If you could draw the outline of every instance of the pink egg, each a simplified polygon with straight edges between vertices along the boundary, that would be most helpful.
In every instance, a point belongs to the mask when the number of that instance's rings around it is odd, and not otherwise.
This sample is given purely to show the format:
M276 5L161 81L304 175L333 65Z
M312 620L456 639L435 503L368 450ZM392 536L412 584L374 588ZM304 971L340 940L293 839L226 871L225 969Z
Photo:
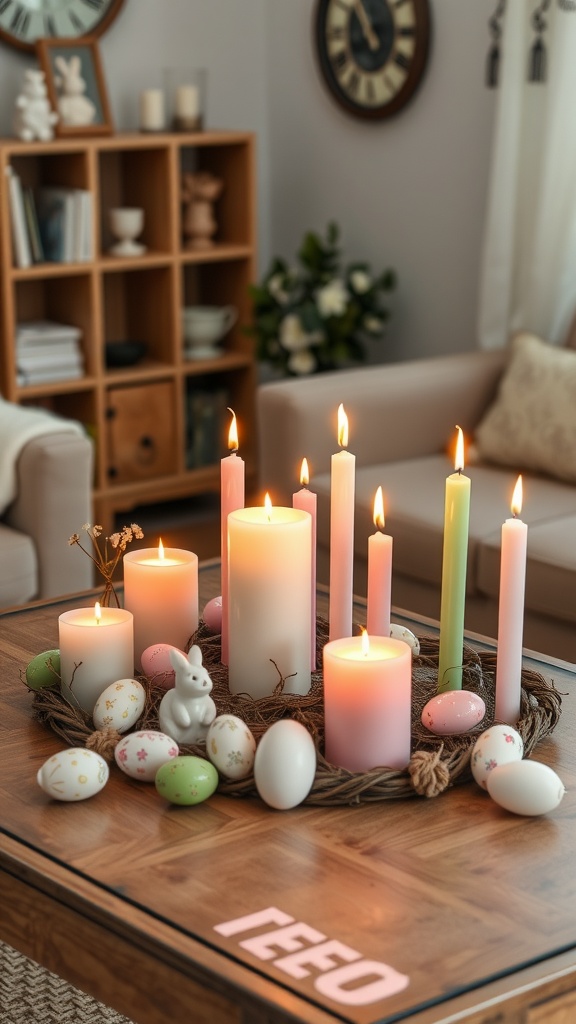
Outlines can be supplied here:
M207 627L212 633L216 634L221 632L222 624L222 597L218 596L208 602L205 606L202 614L202 618Z
M177 650L173 645L165 644L154 644L147 648L143 653L141 659L142 670L144 674L156 684L168 690L174 687L175 683L175 673L170 661L170 650Z
M438 735L448 735L467 732L481 721L485 715L485 704L481 697L471 691L463 690L450 690L436 696L429 700L423 709L421 719L424 726L432 732Z

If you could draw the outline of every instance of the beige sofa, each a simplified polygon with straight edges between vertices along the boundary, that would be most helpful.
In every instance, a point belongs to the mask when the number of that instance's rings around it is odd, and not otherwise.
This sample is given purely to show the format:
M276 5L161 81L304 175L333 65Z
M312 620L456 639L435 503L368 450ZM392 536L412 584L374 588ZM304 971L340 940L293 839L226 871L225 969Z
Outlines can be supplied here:
M501 384L508 375L511 357L509 351L467 353L348 371L263 385L258 395L261 484L277 502L289 503L298 483L299 468L303 455L310 461L311 487L318 495L318 579L329 581L329 505L331 453L338 450L336 421L338 403L343 402L350 424L349 450L356 455L355 593L366 595L367 539L374 530L372 513L375 490L381 484L385 495L386 529L393 537L393 605L434 618L439 618L445 478L454 468L446 453L458 423L470 440L502 392ZM573 662L576 656L576 483L519 466L513 451L509 467L481 458L465 468L472 481L467 583L466 628L494 637L497 633L501 524L510 515L509 506L518 471L523 470L524 493L523 519L529 524L524 637L525 646ZM543 434L549 415L535 407L528 381L527 406L531 429L537 426L531 417L533 410L544 419L538 431ZM532 384L537 389L546 376L536 372ZM547 409L555 409L554 396L548 397ZM576 374L576 353L568 353ZM516 387L525 387L521 373Z

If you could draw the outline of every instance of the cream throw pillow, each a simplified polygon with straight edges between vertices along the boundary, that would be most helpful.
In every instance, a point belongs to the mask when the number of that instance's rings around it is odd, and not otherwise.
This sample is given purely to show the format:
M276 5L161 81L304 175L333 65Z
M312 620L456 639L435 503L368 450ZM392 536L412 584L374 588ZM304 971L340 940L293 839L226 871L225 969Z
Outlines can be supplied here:
M555 347L528 333L519 333L512 339L510 360L501 380L498 395L476 430L475 439L479 455L486 460L505 465L542 472L572 482L576 481L576 351Z

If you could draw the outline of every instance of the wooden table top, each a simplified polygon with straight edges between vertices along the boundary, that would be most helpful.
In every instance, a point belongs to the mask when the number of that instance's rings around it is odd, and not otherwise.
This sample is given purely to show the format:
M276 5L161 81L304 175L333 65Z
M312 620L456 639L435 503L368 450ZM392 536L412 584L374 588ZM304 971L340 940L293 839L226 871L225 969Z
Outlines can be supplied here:
M0 616L0 868L16 876L45 879L39 890L55 892L60 900L99 904L98 913L135 930L145 943L157 944L159 957L180 965L198 963L237 992L258 991L271 1020L341 1021L362 1024L410 1019L424 1022L444 1020L448 1007L473 1003L486 986L506 985L511 975L538 970L551 957L574 964L576 946L576 725L573 666L535 663L565 694L560 724L532 755L556 769L568 791L559 807L547 817L523 818L506 813L473 783L456 786L434 799L417 798L333 809L302 806L285 812L273 811L256 798L236 800L216 794L206 803L188 809L167 805L151 786L130 780L113 766L106 789L90 800L69 804L54 802L37 787L36 772L45 759L66 744L32 718L32 696L21 680L21 672L36 653L58 646L58 613L89 600L29 607ZM219 568L214 563L202 570L200 605L219 592ZM11 911L3 905L1 916L6 924ZM261 936L280 928L276 939ZM73 939L67 954L74 957Z

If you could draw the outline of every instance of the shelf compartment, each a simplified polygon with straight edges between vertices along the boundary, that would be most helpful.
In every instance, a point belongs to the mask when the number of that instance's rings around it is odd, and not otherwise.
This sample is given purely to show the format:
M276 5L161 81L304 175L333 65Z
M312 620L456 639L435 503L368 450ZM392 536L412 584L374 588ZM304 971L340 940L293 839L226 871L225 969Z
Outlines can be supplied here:
M227 145L182 146L180 154L180 177L185 173L210 173L223 181L223 190L212 206L217 227L213 239L216 243L253 246L255 241L253 235L255 200L253 185L254 179L253 154L250 137ZM184 249L184 241L181 234Z
M175 394L173 385L169 380L151 383L127 385L123 387L109 387L106 396L107 459L106 474L110 484L124 484L177 473L177 431L175 415Z
M68 150L46 153L31 147L26 153L14 153L10 160L14 172L20 176L23 186L36 189L42 186L53 186L71 188L87 188L89 184L89 174L88 153L83 147L75 151Z
M136 340L144 342L146 346L147 358L158 364L165 365L173 363L175 356L175 339L177 331L174 314L174 275L171 267L130 269L119 272L107 273L102 276L104 330L104 341L109 342Z
M220 344L225 351L253 354L254 342L245 332L245 327L250 324L252 308L248 289L251 279L251 261L216 262L206 264L188 263L182 265L181 284L182 307L197 305L232 305L237 311L239 318ZM226 302L222 303L222 295L226 295ZM182 352L185 342L182 337Z
M84 356L86 374L90 375L96 373L94 316L93 281L91 276L85 269L84 274L63 274L56 276L36 276L25 279L15 279L15 301L14 312L15 316L12 334L15 338L17 324L29 321L48 320L77 327L81 330L80 347Z
M168 149L151 147L134 149L107 149L98 153L98 168L100 199L100 247L102 254L106 254L115 240L109 226L108 211L115 207L141 207L144 211L144 225L142 233L138 240L150 250L161 252L171 252L174 246L172 210L168 185L170 177L170 154Z

